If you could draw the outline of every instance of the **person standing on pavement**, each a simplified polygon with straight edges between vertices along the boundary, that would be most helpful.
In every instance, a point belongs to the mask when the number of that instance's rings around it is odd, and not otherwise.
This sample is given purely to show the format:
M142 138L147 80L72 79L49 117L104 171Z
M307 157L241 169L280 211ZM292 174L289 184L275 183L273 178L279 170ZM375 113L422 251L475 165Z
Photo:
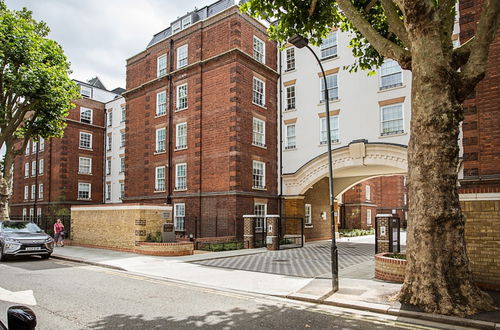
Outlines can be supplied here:
M54 239L57 247L58 245L59 247L59 242L61 247L65 246L64 245L64 226L62 223L60 218L59 217L56 221L56 222L54 225Z

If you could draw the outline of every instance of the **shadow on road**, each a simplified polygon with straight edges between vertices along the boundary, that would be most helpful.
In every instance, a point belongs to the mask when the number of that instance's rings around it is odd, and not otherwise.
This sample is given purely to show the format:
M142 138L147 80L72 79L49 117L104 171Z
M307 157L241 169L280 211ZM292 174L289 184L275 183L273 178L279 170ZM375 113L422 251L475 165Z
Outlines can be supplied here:
M54 260L44 260L37 256L19 256L17 257L12 257L7 260L2 262L2 265L19 268L24 270L33 271L57 269L72 267L71 265L53 261Z

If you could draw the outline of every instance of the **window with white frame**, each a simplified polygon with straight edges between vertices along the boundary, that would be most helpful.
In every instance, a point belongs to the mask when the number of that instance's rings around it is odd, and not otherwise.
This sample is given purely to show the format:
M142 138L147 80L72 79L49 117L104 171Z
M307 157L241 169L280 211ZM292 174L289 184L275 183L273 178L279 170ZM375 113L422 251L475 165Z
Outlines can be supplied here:
M338 99L338 79L337 74L326 75L327 84L328 88L328 96L329 100L334 100ZM320 101L323 102L325 101L325 86L323 77L320 77L320 84L321 88L320 97Z
M190 16L188 16L182 19L182 29L184 29L191 25L192 21L192 17Z
M185 121L184 123L180 123L176 125L176 144L175 148L178 150L187 148L187 124Z
M39 184L38 195L38 197L41 201L44 197L44 186L43 184Z
M29 173L30 165L28 161L26 164L25 162L24 171L24 175L25 177L29 177Z
M296 105L295 104L295 85L291 85L286 87L286 107L285 111L288 110L294 110Z
M365 199L368 201L372 200L371 199L371 186L367 185L366 184L365 191Z
M23 220L26 220L27 216L27 209L25 208L23 208L22 212Z
M295 69L295 49L294 47L290 47L286 49L286 70L284 71L290 71Z
M175 189L178 190L183 190L187 189L187 166L186 162L181 164L176 164L175 171Z
M29 186L25 185L24 188L24 200L28 200L29 196Z
M124 131L120 132L120 148L124 148L125 146L126 139L126 135Z
M107 151L111 151L112 149L112 134L110 134L106 136L107 148L106 146Z
M78 173L81 174L91 174L92 172L92 159L88 157L79 157L79 169Z
M177 86L176 91L177 89L176 98L176 110L182 110L187 108L188 106L188 87L187 83Z
M265 187L265 163L263 162L253 160L253 176L252 185L254 189L264 189Z
M106 185L105 196L106 200L110 200L111 198L111 183L106 183Z
M91 133L81 132L80 133L79 147L85 149L91 149L92 147L92 135Z
M157 59L157 77L159 77L164 76L167 72L167 55L165 54L160 56Z
M304 213L304 224L307 226L312 226L312 209L311 204L305 204Z
M111 173L111 168L112 162L111 164L111 159L107 159L106 162L106 175L110 175Z
M156 98L156 116L160 116L165 114L166 112L166 92L164 91L157 93Z
M45 141L45 139L44 138L40 138L39 143L39 149L40 153L42 151L44 151Z
M30 153L30 143L28 140L28 142L25 149L25 155L29 155Z
M126 120L126 107L125 105L121 105L121 122L125 122Z
M381 65L380 72L380 88L381 90L395 87L403 85L402 78L402 69L396 61L392 60L387 60Z
M257 146L264 147L266 146L265 139L265 121L262 120L257 118L253 118L253 137L252 144Z
M265 63L265 43L260 39L255 36L253 38L253 58L262 63Z
M37 217L41 217L42 213L42 209L43 208L39 207L37 209Z
M335 31L329 34L322 42L320 46L321 58L322 59L324 59L337 56L337 48L338 44L337 39L337 32Z
M80 85L80 92L81 96L87 98L91 98L92 96L92 88L87 86Z
M107 112L107 126L110 127L112 126L113 116L113 115L112 111L108 111L110 112Z
M366 221L367 225L371 225L372 223L372 211L371 209L367 209L366 212Z
M156 152L164 152L165 150L166 133L166 129L163 127L164 128L160 128L156 129Z
M80 110L80 122L85 123L91 124L92 122L92 109L81 107Z
M253 103L261 106L265 106L265 82L255 77L253 77Z
M34 217L34 208L30 208L29 211L30 220L31 219L35 218Z
M330 127L331 141L332 143L336 143L340 141L339 123L339 119L338 116L330 116ZM328 140L327 135L327 124L326 117L320 119L320 144L327 144Z
M185 230L185 204L183 203L175 203L174 206L174 226L176 231L181 231Z
M36 185L32 184L34 185L31 185L31 199L34 200L36 196Z
M187 44L177 48L177 69L187 66L188 62L188 46Z
M181 28L180 21L176 21L178 22L173 23L171 29L172 27L172 34L173 34L181 30Z
M285 150L286 149L295 149L296 147L296 128L295 124L290 124L285 126L286 140Z
M120 183L120 198L122 201L125 196L125 185L124 183Z
M387 135L403 133L404 131L403 108L403 104L395 104L381 107L381 136Z
M121 156L123 157L120 157L120 172L118 173L124 173L125 171L125 157Z
M165 191L165 166L155 167L155 191Z
M38 142L34 141L32 143L32 154L35 154L37 152Z
M85 200L87 200L91 198L91 184L89 183L78 183L78 199Z
M44 159L40 159L39 162L38 171L40 176L41 175L44 173Z
M36 160L34 161L32 161L31 166L31 176L36 176L37 171L36 164L37 166Z
M255 221L255 231L257 232L263 232L266 226L267 205L268 204L262 203L255 203L254 206L254 215L256 216Z

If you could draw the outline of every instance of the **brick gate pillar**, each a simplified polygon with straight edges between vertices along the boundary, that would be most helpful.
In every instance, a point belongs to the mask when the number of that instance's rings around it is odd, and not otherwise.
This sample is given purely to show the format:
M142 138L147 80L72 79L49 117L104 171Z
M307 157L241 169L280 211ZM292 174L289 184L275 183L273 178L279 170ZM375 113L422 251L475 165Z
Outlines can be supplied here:
M249 249L254 248L254 227L255 215L245 215L243 216L244 222L244 248L248 248Z
M267 242L266 242L268 251L269 250L279 250L279 215L268 215L267 217L266 215L267 227Z

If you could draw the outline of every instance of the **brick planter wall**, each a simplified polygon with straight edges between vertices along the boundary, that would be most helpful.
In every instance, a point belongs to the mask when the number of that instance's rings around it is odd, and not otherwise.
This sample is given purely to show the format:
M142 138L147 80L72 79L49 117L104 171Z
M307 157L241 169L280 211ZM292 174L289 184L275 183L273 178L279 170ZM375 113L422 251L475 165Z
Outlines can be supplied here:
M194 244L191 242L162 243L146 242L140 242L138 246L134 250L135 254L136 253L159 256L177 256L192 255L194 250Z
M375 278L385 281L396 282L401 283L404 281L406 264L407 261L402 259L395 259L387 257L387 255L391 255L393 253L381 253L375 255Z

